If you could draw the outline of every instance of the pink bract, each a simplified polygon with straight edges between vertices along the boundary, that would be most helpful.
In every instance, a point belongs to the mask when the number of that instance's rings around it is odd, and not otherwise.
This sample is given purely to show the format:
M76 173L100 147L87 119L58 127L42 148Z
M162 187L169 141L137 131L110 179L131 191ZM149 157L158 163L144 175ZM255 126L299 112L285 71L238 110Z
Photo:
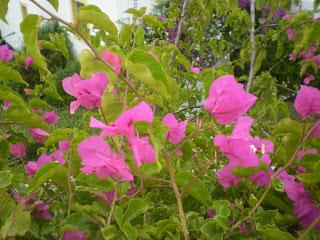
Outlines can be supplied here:
M155 151L153 147L149 142L149 138L147 137L137 138L139 137L134 137L131 141L131 147L133 151L134 155L134 159L137 166L139 167L143 164L141 163L154 163L156 159Z
M91 136L81 142L78 146L78 152L82 160L82 164L84 167L80 170L88 175L95 173L101 179L105 178L110 177L116 180L127 181L133 181L133 176L129 168L123 158L123 154L119 154L120 156L113 152L110 147L101 136Z
M13 57L14 51L9 49L8 45L6 44L0 46L0 62L9 61L11 61Z
M243 84L237 83L233 75L225 75L215 80L211 85L208 98L204 101L204 108L207 110L215 117L218 124L231 124L238 118L248 111L250 107L254 104L257 98L253 95L244 91Z
M20 142L16 143L18 144L11 144L9 145L10 153L14 156L20 158L25 156L26 154L26 147L24 143Z
M297 34L296 33L294 30L295 29L289 28L287 31L288 36L288 40L290 41L294 40Z
M169 131L166 136L167 140L173 144L178 144L182 139L185 133L186 128L187 124L187 121L185 121L179 122L172 113L169 113L165 115L162 121L162 123L168 127L169 127Z
M12 102L8 101L3 101L3 106L2 107L3 111L7 111L12 104Z
M50 112L46 112L43 116L44 122L45 120L48 124L53 125L57 123L59 119L59 116L55 113L57 112L51 111Z
M120 57L114 53L107 50L102 53L102 57L104 61L112 66L115 73L118 75L121 73L121 63L122 61Z
M200 68L198 67L190 66L190 71L196 74L199 74L200 72Z
M317 89L313 87L307 86L301 86L297 94L294 104L296 110L300 115L303 119L304 119L314 114L319 115L320 113L320 90Z
M92 109L96 107L101 107L101 99L105 89L108 84L108 79L104 73L99 72L92 75L90 79L82 80L78 74L74 74L73 76L65 78L62 82L62 85L65 92L77 99L75 101L71 102L70 107L70 113L72 114L81 106L87 109Z
M27 70L34 62L32 58L33 57L28 56L24 58L24 68Z
M30 128L29 131L30 134L33 139L38 142L44 142L45 139L44 138L45 136L49 136L49 133L43 130L44 129L36 128Z
M311 81L315 80L315 76L311 75L307 76L305 79L304 77L304 82L307 86Z
M68 230L63 233L63 240L85 240L89 234L88 232L75 230Z

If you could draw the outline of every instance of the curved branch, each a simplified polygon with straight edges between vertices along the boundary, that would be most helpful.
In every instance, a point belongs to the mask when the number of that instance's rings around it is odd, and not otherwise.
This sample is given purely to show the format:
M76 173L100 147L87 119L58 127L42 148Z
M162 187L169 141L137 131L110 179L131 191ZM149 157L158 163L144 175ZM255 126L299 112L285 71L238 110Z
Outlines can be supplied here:
M248 80L246 87L246 91L249 92L251 87L255 72L256 53L255 38L255 0L251 0L250 10L251 16L252 28L251 26L250 37L251 52L250 65L250 70Z

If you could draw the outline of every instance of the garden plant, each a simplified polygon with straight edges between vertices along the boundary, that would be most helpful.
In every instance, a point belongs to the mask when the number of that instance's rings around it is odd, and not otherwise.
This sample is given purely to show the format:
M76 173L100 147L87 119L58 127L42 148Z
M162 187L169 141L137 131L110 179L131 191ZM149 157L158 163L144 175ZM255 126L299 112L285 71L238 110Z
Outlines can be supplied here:
M0 215L0 239L59 239L70 240L93 239L146 239L198 239L313 240L320 239L320 73L320 19L316 18L319 1L314 1L314 11L300 10L301 1L279 0L183 0L158 1L154 12L148 15L145 8L126 10L132 17L132 23L114 24L107 15L94 5L85 5L79 9L75 22L68 22L46 8L38 0L29 0L48 17L30 14L22 20L20 27L25 47L23 51L13 51L6 43L0 46ZM69 70L76 69L67 35L72 33L87 46L78 57L80 72ZM40 27L51 22L65 29L39 39ZM0 19L5 23L9 0L1 0ZM60 82L58 67L70 63L68 75ZM54 9L60 9L63 1L48 0ZM34 71L38 81L33 81L29 71ZM54 51L58 55L63 64L54 60ZM297 11L290 11L296 5Z

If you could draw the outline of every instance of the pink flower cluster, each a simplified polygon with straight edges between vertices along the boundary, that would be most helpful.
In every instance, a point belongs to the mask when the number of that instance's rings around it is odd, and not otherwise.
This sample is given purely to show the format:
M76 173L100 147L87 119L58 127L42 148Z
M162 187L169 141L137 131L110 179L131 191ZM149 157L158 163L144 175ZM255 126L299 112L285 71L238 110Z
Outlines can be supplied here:
M186 129L187 123L187 121L181 121L183 122L178 121L172 113L169 113L165 115L162 121L162 123L168 127L169 127L169 131L166 136L167 140L173 144L178 144L182 139L184 135Z
M0 62L2 62L7 61L7 62L12 60L14 52L13 50L10 50L7 44L5 44L0 46Z
M46 164L53 161L57 161L62 165L66 164L65 163L64 153L69 150L70 146L70 142L65 140L58 142L59 149L55 151L50 154L43 154L39 157L37 161L28 161L26 165L24 166L25 170L30 177L32 177L37 171L39 169Z
M119 56L112 52L107 50L102 53L102 58L106 63L111 65L113 68L113 69L117 76L118 75L121 73L121 64L122 60Z
M220 77L213 82L210 87L208 99L205 100L204 104L204 108L210 112L215 118L218 124L232 124L238 118L247 112L249 109L255 102L257 98L253 95L244 91L243 84L238 83L232 75L226 75L221 77Z
M26 147L24 143L20 142L19 142L15 144L10 144L9 147L10 153L14 156L20 158L24 157L26 154Z
M279 176L279 178L284 184L284 188L290 200L294 201L293 202L295 214L300 221L301 225L304 227L308 227L313 221L316 218L320 215L320 205L314 205L312 199L308 193L305 189L303 184L295 181L295 177L289 174L285 171L282 171ZM315 226L320 230L320 222Z
M21 196L17 194L14 195L14 198L16 202L24 205L28 211L31 211L34 216L40 219L47 220L51 220L52 216L52 215L49 210L49 205L44 202L45 201L40 200L36 200L35 195L34 193L25 198L26 199L21 198ZM30 202L34 200L35 200L31 206Z
M320 90L313 87L308 86L304 86L302 85L299 90L296 97L294 104L296 110L300 115L303 119L305 119L312 115L320 115Z
M87 109L92 109L96 107L101 107L101 98L104 92L104 91L108 84L108 79L104 73L99 72L92 75L90 79L83 80L78 74L75 74L70 77L65 78L62 82L62 85L65 92L77 99L75 101L71 102L70 107L70 113L73 114L81 106Z

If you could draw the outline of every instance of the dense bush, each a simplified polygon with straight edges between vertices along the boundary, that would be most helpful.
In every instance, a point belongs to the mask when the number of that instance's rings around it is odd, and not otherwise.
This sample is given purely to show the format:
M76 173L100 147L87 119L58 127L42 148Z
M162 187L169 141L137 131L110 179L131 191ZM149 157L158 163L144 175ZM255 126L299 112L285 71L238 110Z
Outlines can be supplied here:
M97 6L89 5L80 8L75 23L68 23L48 11L49 16L84 41L89 49L83 50L77 60L72 60L64 29L41 40L38 31L42 17L35 15L27 15L20 25L26 48L23 52L14 52L5 45L0 45L0 98L2 105L0 117L0 239L2 239L202 239L318 239L320 235L319 161L320 141L320 95L318 73L320 66L319 40L320 24L311 11L289 12L292 1L235 1L231 0L193 1L162 1L159 6L161 15L146 15L146 9L127 9L134 19L133 24L124 24L119 32L114 23ZM21 74L17 63L23 63L24 72L36 71L40 81L34 85ZM61 61L54 64L43 49L60 53ZM49 1L56 10L60 1ZM30 0L38 7L47 12L36 0ZM87 24L93 24L94 32L88 31ZM6 11L0 11L0 18L5 19ZM70 108L63 107L65 102L70 103Z

